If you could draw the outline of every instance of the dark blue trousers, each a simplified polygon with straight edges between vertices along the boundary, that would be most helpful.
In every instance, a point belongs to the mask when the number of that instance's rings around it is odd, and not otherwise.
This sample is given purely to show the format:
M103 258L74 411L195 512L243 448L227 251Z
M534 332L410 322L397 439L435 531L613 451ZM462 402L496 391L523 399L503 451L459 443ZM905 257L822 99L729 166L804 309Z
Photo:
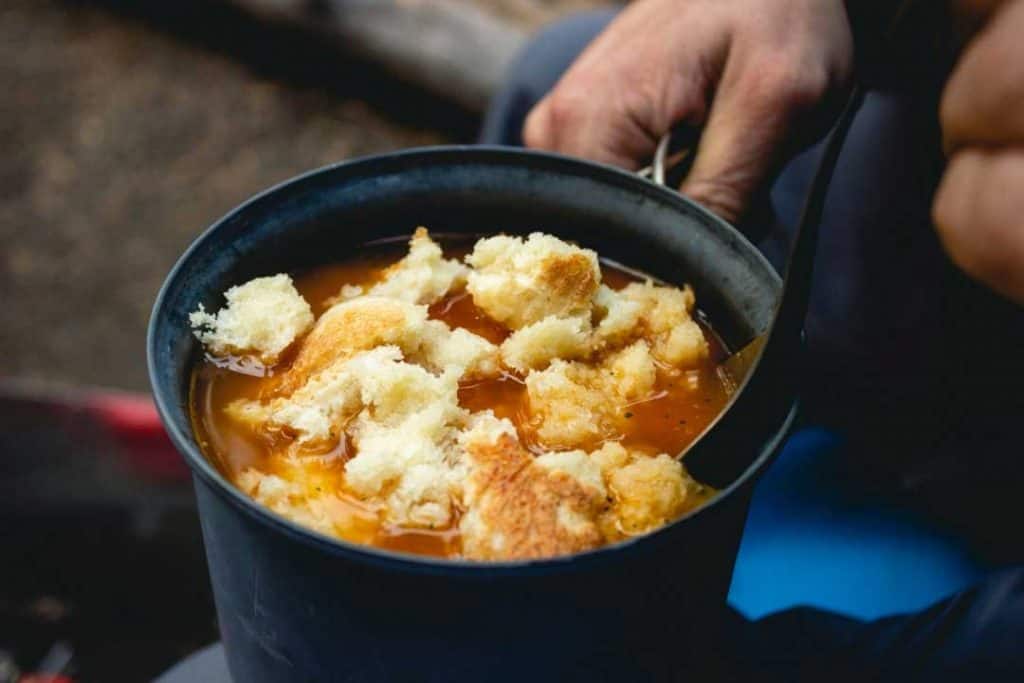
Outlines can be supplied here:
M858 455L847 464L848 476L947 526L990 563L1011 566L1024 562L1024 537L1017 526L1024 517L1024 442L1015 426L1024 415L1024 312L964 278L943 254L930 221L930 202L943 168L937 117L938 79L930 73L903 87L870 93L850 133L829 195L817 260L814 293L806 327L810 351L805 392L811 421L842 430ZM790 610L752 623L732 614L733 657L744 680L1024 680L1024 569L1010 569L919 614L864 623L813 609ZM486 116L480 140L486 144L522 145L521 126L531 107L551 89L578 53L615 15L609 11L579 15L542 30L518 59ZM787 164L740 227L780 269L821 149L814 145Z

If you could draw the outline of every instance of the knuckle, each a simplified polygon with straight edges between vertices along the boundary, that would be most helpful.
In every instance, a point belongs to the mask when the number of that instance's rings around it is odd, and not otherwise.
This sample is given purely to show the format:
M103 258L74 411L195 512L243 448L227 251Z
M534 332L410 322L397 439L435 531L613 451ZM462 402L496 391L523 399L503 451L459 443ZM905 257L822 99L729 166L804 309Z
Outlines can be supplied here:
M622 116L628 121L636 123L646 130L660 134L668 130L671 122L662 120L668 117L658 115L659 108L657 103L661 93L646 80L640 79L636 85L622 92L619 104Z
M794 85L790 98L801 108L807 108L817 105L826 95L829 91L831 86L831 80L826 70L818 65L810 68L804 67L801 76Z
M823 99L830 89L833 79L826 66L811 60L806 60L786 52L781 52L764 57L758 69L760 85L759 92L766 99L783 104L787 107L800 110L813 107Z
M577 125L584 118L589 99L585 93L579 91L575 88L560 88L553 93L548 102L548 112L550 127L557 134L560 130L565 130Z
M735 221L743 214L744 202L740 192L730 183L724 180L716 178L709 178L689 182L683 189L686 194L696 201L728 221Z
M529 115L524 125L523 140L528 147L557 150L563 141L571 137L571 131L579 127L587 114L587 107L590 101L586 94L575 87L567 86L559 86L539 103Z
M525 122L522 134L524 144L528 147L540 149L549 148L553 143L552 137L550 133L549 116L546 102L540 102L529 114Z

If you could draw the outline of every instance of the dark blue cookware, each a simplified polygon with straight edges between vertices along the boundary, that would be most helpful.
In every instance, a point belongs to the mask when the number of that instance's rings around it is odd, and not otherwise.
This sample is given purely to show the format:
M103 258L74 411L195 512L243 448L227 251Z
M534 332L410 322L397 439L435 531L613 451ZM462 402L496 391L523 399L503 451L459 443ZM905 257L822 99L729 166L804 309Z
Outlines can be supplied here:
M769 426L760 418L734 444L726 488L711 504L650 535L580 555L542 561L489 564L421 558L355 545L318 535L264 510L238 491L200 454L188 419L190 372L201 351L188 329L187 316L200 303L217 310L224 289L257 276L301 270L354 257L367 242L408 234L420 223L439 233L480 234L542 230L577 242L615 260L673 283L692 282L704 312L728 345L749 339L769 327L780 291L780 279L757 250L732 227L680 195L616 169L541 153L496 148L451 147L408 151L344 163L303 175L257 196L216 223L191 246L171 272L157 300L148 335L149 370L157 405L172 439L192 469L221 631L232 675L238 683L433 681L441 682L689 680L715 658L718 619L722 612L753 483L780 445L795 416L796 381L779 381L772 399L779 419ZM709 480L727 476L705 463Z

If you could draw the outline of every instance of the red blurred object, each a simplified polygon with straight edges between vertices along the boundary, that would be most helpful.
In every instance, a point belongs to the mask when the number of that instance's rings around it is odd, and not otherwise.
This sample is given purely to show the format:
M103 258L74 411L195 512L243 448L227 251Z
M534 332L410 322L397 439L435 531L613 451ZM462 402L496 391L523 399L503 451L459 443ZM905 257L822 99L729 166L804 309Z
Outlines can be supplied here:
M98 477L97 482L120 477L130 489L130 481L141 483L183 485L189 481L189 470L164 431L152 399L149 395L98 388L80 388L13 380L0 377L0 450L6 451L8 466L23 472L38 469L39 487L48 487L45 469L55 475L63 467L71 478L91 469ZM22 481L22 491L30 483ZM23 457L27 453L35 453L31 458Z
M75 683L73 679L67 676L50 674L29 674L21 677L18 681L18 683Z
M150 396L110 392L92 392L84 396L86 406L119 444L123 447L122 451L134 470L144 476L159 480L181 480L188 477L188 470L180 456L170 441L159 418Z

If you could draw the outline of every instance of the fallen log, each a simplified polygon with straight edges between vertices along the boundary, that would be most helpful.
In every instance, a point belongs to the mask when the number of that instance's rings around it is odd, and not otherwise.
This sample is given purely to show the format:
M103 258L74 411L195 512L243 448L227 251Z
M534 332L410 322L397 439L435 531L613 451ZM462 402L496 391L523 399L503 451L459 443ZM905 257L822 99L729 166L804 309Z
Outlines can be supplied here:
M380 64L398 76L474 111L482 111L491 95L500 83L509 64L526 40L526 31L487 13L470 4L456 0L230 0L237 6L265 18L297 24L328 35L346 50Z

